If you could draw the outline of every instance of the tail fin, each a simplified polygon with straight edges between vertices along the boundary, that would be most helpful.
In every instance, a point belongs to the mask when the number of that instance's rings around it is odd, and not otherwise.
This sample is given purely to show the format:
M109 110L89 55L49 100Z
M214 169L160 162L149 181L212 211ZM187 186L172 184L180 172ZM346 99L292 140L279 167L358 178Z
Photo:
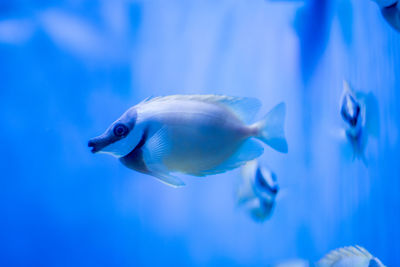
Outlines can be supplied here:
M282 102L276 106L268 113L266 115L263 119L254 125L259 129L259 134L255 137L264 142L271 147L280 152L284 153L288 153L288 147L284 132L284 123L286 111L286 105Z

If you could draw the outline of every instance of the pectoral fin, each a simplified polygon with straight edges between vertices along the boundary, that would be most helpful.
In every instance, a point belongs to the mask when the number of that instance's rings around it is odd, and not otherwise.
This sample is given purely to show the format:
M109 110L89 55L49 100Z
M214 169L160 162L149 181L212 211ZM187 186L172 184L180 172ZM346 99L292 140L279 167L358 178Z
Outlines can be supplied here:
M143 147L143 158L147 166L156 165L161 165L163 159L170 149L170 145L168 141L168 136L167 129L166 126L162 127L151 136L150 136ZM164 168L160 166L159 168Z
M148 170L148 174L153 176L162 182L173 187L180 187L186 185L183 181L176 177L172 175L171 176L163 163L163 159L166 154L170 152L170 147L168 141L168 133L166 127L161 127L158 131L153 134L147 141L143 147L143 160Z

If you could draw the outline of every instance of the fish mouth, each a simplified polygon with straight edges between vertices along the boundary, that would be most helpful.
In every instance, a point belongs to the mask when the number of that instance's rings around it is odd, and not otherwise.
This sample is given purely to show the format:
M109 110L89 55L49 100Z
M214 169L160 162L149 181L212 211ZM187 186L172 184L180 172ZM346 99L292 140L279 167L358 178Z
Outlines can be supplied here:
M94 153L96 153L100 151L108 144L105 143L107 143L105 139L100 137L96 137L91 139L88 141L88 147L91 148L91 152Z
M277 185L273 185L275 186L270 187L269 190L272 194L276 195L277 194L279 190L279 186Z
M94 153L98 152L99 150L96 145L96 143L91 140L89 140L88 143L88 147L92 148L91 149L91 152Z

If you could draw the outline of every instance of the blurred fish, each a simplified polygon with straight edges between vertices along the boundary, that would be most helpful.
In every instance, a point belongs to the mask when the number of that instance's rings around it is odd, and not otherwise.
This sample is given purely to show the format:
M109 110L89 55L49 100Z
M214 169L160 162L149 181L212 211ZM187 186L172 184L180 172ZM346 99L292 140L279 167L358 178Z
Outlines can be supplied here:
M334 250L325 255L322 259L315 263L306 260L300 259L286 261L273 266L278 267L385 267L379 259L373 256L365 249L361 247L356 245L357 246L350 246Z
M373 256L365 249L359 246L350 246L348 247L340 248L332 251L325 256L319 261L314 265L317 267L384 267L384 266L379 259Z
M286 153L288 149L284 134L285 103L279 104L268 113L261 121L247 125L261 106L260 102L256 99L213 95L174 95L147 99L129 109L100 136L90 140L88 144L93 153L98 152L108 153L118 158L126 166L139 172L151 175L169 185L177 187L185 185L180 179L170 174L172 172L179 172L196 176L203 176L221 173L238 167L260 156L263 152L263 146L253 138L259 139L278 151Z
M276 176L272 171L260 166L256 159L247 163L242 170L242 183L238 192L238 200L237 202L239 206L244 206L254 220L259 221L263 221L270 218L275 204L275 199L279 190L279 187L277 183Z
M346 0L338 0L334 1L330 0L269 0L272 2L290 2L298 4L303 4L296 13L294 24L294 28L297 34L299 41L300 68L302 81L306 84L312 77L327 47L332 26L333 19L336 17L342 34L343 39L347 45L351 44L353 35L352 30L353 19L352 6L350 2Z
M311 77L320 60L326 48L331 27L332 19L332 13L329 8L330 4L330 0L311 0L305 1L305 5L297 11L294 26L299 39L301 76L304 83L307 83Z
M374 0L379 6L381 10L383 16L386 20L392 27L398 31L400 31L400 1L396 0Z
M367 143L369 135L370 136L378 137L379 133L379 113L377 101L373 94L371 93L366 94L361 92L353 92L350 88L349 84L344 80L343 86L343 90L341 102L340 113L342 118L345 123L345 136L352 146L353 152L353 158L360 158L366 165L366 159L364 153Z
M360 117L360 109L361 111L360 105L355 99L355 98L351 92L351 91L347 90L343 97L342 103L341 114L344 121L348 123L350 127L355 127L359 125ZM345 84L345 87L348 88L348 84Z

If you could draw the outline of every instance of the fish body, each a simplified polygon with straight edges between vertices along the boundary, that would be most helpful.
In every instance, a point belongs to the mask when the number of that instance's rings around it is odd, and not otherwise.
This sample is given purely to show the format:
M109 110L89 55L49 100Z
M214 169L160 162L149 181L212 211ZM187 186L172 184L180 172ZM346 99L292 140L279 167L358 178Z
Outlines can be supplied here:
M254 220L259 221L263 221L267 219L271 216L275 204L275 200L279 190L279 187L276 180L276 175L271 171L259 165L258 161L254 160L247 163L242 170L242 183L239 189L238 196L238 204L246 209Z
M161 131L163 140L158 140L167 142L169 144L163 144L168 151L162 151L162 162L169 171L173 172L177 171L198 176L203 176L205 171L212 169L223 162L238 149L241 144L248 138L256 134L256 129L245 125L231 112L223 110L223 108L213 104L200 102L193 105L193 101L179 100L162 103L159 107L157 102L150 103L140 112L142 120L148 122L149 135L153 136Z
M381 10L383 16L390 25L395 29L400 32L400 1L396 0L374 0L379 6Z
M146 100L131 108L109 127L104 134L89 141L89 145L96 152L102 152L111 154L116 157L126 166L137 171L151 175L172 186L180 186L184 183L170 173L178 172L196 176L202 176L220 173L239 167L248 161L258 157L263 153L263 148L260 143L254 140L255 137L281 152L287 152L287 144L284 136L283 125L285 113L285 105L282 103L277 106L261 121L251 124L247 124L248 120L254 116L261 104L257 99L210 95L175 95ZM126 124L130 124L126 126L127 132L119 139L113 139L116 126Z
M373 256L365 249L359 246L350 246L348 247L340 248L332 251L325 256L319 261L314 265L317 267L385 267L378 258Z

